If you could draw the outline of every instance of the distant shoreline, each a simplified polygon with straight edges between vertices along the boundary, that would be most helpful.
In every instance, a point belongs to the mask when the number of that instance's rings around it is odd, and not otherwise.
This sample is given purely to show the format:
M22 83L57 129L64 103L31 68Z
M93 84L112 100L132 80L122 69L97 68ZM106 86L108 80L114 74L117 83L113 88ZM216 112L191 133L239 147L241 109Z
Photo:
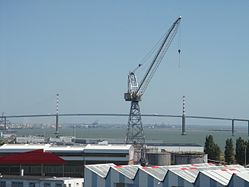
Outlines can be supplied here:
M219 131L224 132L230 132L232 130L228 129L210 129L207 131L221 132Z

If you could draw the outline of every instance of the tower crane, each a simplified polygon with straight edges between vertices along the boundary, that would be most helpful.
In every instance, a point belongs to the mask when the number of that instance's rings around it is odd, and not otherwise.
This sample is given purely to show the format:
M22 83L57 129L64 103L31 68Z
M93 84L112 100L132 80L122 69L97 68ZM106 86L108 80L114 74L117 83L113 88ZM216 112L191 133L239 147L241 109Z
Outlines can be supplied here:
M167 33L165 35L159 47L156 52L154 57L141 82L139 84L136 77L135 72L141 65L140 63L137 68L133 71L129 72L128 77L128 92L124 94L124 97L125 101L130 101L131 103L129 117L128 121L128 125L126 137L126 143L130 143L137 146L141 148L141 160L145 160L144 149L145 139L141 117L140 109L139 105L139 101L141 101L141 98L149 84L151 80L162 60L176 34L178 28L181 20L181 16L180 18L179 16L169 29Z

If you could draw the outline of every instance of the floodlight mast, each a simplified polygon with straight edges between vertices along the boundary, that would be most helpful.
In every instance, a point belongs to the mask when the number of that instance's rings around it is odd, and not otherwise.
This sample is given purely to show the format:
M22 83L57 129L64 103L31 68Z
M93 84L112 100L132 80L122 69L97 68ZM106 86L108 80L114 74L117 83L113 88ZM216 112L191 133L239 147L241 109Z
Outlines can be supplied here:
M124 94L124 97L126 101L131 101L131 104L129 116L127 132L126 137L126 143L131 143L135 145L137 145L141 147L141 160L145 159L144 150L145 139L141 117L140 109L139 105L139 101L141 101L141 98L144 93L157 69L161 62L169 47L175 36L181 20L180 16L172 25L169 29L162 41L162 42L155 55L152 61L141 82L138 84L135 72L141 65L141 64L133 71L128 73L128 92Z

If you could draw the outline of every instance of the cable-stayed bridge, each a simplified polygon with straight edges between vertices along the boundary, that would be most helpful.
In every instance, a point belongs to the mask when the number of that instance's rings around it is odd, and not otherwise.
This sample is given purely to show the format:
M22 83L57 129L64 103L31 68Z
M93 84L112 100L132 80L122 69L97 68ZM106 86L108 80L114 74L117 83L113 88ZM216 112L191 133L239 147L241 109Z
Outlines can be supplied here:
M53 114L34 114L14 115L3 115L0 119L0 124L4 124L5 129L7 129L8 121L14 118L32 118L51 117L55 117L56 129L56 133L58 133L58 127L59 117L77 117L82 116L111 117L128 117L129 115L130 114L118 113L64 113L58 114L60 113L55 113ZM234 118L224 117L201 116L187 115L183 114L183 115L160 114L141 114L141 116L146 117L168 118L181 118L182 120L182 135L186 135L186 119L196 119L209 120L230 121L231 123L231 131L233 136L234 136L235 130L235 122L246 122L248 127L248 137L249 135L249 119Z

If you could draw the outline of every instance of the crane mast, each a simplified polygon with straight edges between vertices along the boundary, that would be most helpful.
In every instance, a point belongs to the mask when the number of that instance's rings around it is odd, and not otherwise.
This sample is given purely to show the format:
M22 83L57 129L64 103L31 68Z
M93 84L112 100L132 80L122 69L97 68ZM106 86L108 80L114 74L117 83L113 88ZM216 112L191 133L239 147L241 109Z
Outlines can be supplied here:
M136 146L140 148L141 152L140 151L141 160L145 161L145 148L144 150L145 139L142 122L140 109L139 105L139 101L141 101L141 98L149 84L151 80L162 60L169 47L175 36L181 20L180 16L172 25L169 29L162 41L162 42L155 55L152 61L141 82L138 84L135 72L141 65L141 64L133 71L128 73L128 92L124 94L124 99L131 102L130 112L129 115L127 132L126 137L126 143L131 143Z

